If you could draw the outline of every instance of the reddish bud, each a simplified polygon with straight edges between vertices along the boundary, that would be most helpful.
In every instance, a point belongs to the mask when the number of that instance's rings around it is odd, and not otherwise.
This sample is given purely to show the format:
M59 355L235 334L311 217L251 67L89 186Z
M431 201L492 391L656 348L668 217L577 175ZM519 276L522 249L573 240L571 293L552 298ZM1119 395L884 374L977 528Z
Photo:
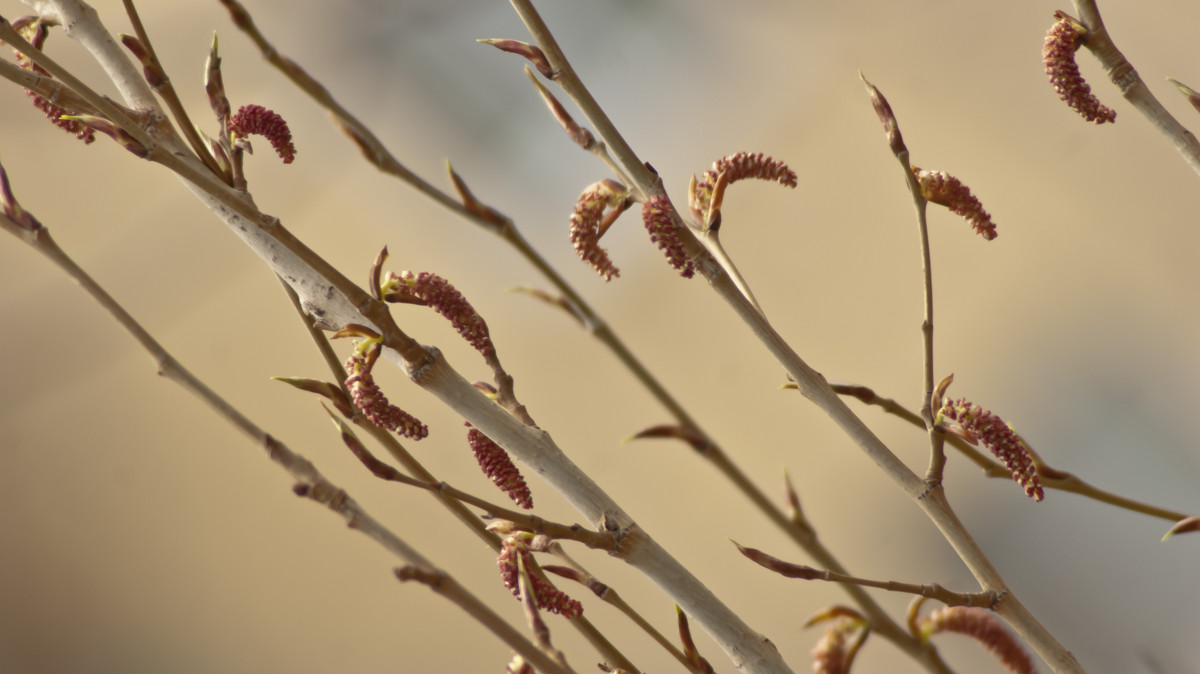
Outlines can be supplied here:
M897 155L907 150L898 127L898 122L887 100L877 87L867 81L860 70L859 75L867 89L873 106L882 124L891 150Z
M28 232L35 233L43 229L43 225L30 213L22 208L11 189L7 173L1 164L0 166L0 208L6 217Z
M320 395L326 398L336 407L339 412L348 417L353 415L353 407L342 388L332 383L309 378L272 377L272 379L288 384L298 389Z
M228 129L227 123L231 112L231 106L226 94L221 69L221 60L218 53L218 41L215 32L205 66L204 86L206 95L218 121Z
M1200 517L1191 516L1178 521L1174 524L1163 537L1163 541L1167 540L1175 535L1185 533L1191 533L1200 531Z
M570 139L586 151L592 149L595 144L595 139L591 132L577 124L571 116L553 94L534 77L531 71L526 67L526 73L537 89L543 100Z
M787 578L795 578L807 580L819 580L827 578L827 572L805 565L789 563L772 556L757 549L744 547L734 541L739 552L752 561L767 569L775 572Z
M503 51L519 55L525 58L544 76L549 79L554 79L555 74L544 53L538 46L512 39L480 39L476 42L493 46Z
M460 197L463 205L467 212L478 218L479 222L490 229L495 233L499 234L511 227L511 221L500 212L476 199L463 180L447 162L447 169L453 184Z
M145 79L151 87L157 89L166 84L168 80L166 75L156 62L148 49L137 37L126 34L120 34L119 37L122 43L139 62L142 66Z
M598 597L604 598L610 589L607 585L599 581L593 577L577 569L555 565L543 565L542 570L576 582L584 585Z
M260 135L266 137L285 164L294 161L296 150L293 143L290 130L285 120L275 112L258 105L247 105L242 107L229 119L228 130L243 139L251 135Z
M1088 31L1079 21L1061 11L1056 11L1055 16L1058 20L1046 34L1043 51L1043 60L1046 73L1058 96L1087 121L1096 123L1115 122L1116 112L1100 103L1082 76L1075 60L1075 55Z
M678 439L687 443L698 453L705 454L711 447L711 443L698 431L678 425L659 425L646 428L631 436L629 440L656 438Z
M683 646L684 654L691 665L689 670L700 674L714 674L714 670L710 663L699 653L691 634L688 618L680 607L676 605L678 631L680 636L680 641Z

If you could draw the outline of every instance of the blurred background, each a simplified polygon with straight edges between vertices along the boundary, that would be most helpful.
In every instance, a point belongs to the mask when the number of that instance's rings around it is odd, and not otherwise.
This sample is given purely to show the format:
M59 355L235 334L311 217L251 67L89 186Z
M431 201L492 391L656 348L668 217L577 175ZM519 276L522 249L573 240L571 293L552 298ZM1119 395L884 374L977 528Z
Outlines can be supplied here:
M1059 102L1043 76L1039 50L1057 4L857 1L830 3L607 0L540 4L569 58L636 151L659 171L679 204L691 176L734 151L761 151L787 161L799 175L798 190L740 182L727 194L722 238L778 330L827 378L865 384L916 409L921 395L921 271L912 204L857 74L860 70L889 97L917 166L948 171L968 183L998 223L999 238L988 244L948 211L931 206L937 373L957 375L950 395L970 397L1009 420L1051 464L1127 496L1187 512L1200 512L1200 351L1198 177L1105 80L1088 54L1079 59L1101 99L1119 112L1116 125L1090 126ZM0 254L0 672L503 671L508 648L449 603L390 574L399 561L319 507L292 495L290 480L263 452L156 371L147 355L56 268L10 236ZM752 478L782 502L786 468L820 536L855 574L972 591L975 583L932 526L821 413L781 386L782 370L702 280L680 280L629 213L603 240L623 274L606 285L572 253L566 219L579 192L609 173L565 138L522 73L523 60L475 43L476 38L528 38L508 3L471 1L307 3L251 0L247 7L273 43L315 75L413 170L445 189L448 159L480 199L507 214ZM155 47L199 126L215 131L201 85L206 51L216 30L232 105L264 104L290 121L298 160L284 167L261 140L246 169L257 203L352 278L361 279L382 245L391 251L390 268L435 271L451 280L483 314L523 402L575 461L802 672L821 631L801 629L811 615L846 598L837 587L778 578L740 558L728 538L801 563L809 561L706 464L676 442L621 440L669 417L604 348L564 315L507 288L547 284L505 244L368 166L322 112L262 60L217 2L139 2ZM398 534L519 625L520 606L497 581L493 555L424 493L376 481L346 452L316 399L268 379L272 376L329 376L270 271L164 169L138 160L103 137L89 148L48 124L9 83L0 99L0 156L22 204L183 363L264 428L306 456ZM1200 673L1200 536L1159 542L1169 523L1054 491L1034 504L1011 481L986 479L960 456L951 454L946 488L960 515L1030 610L1093 672ZM1200 86L1195 36L1200 4L1103 3L1112 36L1170 110L1194 128L1197 114L1164 78ZM392 368L376 373L393 400L431 425L431 438L410 447L440 479L502 502L474 464L459 419ZM569 545L575 557L667 634L675 634L672 602L618 560ZM679 665L582 588L565 588L644 671L680 671ZM420 341L439 346L468 379L488 379L486 367L437 315L399 305L398 322ZM927 464L925 434L854 402L884 440L919 472ZM883 639L869 639L856 672L920 672ZM959 672L1001 672L978 645L952 635L939 642ZM116 95L80 48L56 30L47 48L100 90ZM599 659L560 618L549 619L554 640L581 673ZM568 523L581 519L548 485L528 474L540 516ZM132 32L117 0L94 3L112 31ZM720 673L734 669L710 640L698 644ZM877 595L900 621L909 597ZM9 1L0 12L11 20L29 10Z

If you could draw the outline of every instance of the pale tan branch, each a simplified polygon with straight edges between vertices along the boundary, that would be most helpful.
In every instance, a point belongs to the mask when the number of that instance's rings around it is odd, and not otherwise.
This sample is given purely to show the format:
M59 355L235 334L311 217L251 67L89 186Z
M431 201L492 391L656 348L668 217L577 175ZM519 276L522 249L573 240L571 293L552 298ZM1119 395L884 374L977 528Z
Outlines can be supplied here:
M1125 99L1147 119L1171 144L1193 170L1200 174L1200 143L1194 134L1175 119L1157 99L1132 65L1115 44L1104 23L1095 0L1073 0L1080 20L1089 30L1082 44L1098 59L1111 80Z

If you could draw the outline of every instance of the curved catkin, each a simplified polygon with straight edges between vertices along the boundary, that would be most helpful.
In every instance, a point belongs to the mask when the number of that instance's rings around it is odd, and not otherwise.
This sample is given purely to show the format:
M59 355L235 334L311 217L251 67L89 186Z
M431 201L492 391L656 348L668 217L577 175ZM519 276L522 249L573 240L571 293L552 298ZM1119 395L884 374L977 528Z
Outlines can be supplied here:
M1115 122L1116 112L1100 103L1082 76L1075 60L1075 55L1088 31L1080 22L1060 11L1054 15L1059 19L1046 34L1043 51L1043 60L1048 78L1061 99L1086 120L1098 124Z
M606 209L617 209L627 196L627 188L613 180L603 180L590 186L582 192L575 204L570 220L570 240L578 255L608 282L619 275L619 271L609 257L607 251L598 244L602 232L601 225Z
M992 222L991 217L983 208L981 202L971 193L970 189L955 177L940 171L929 171L913 167L911 168L917 179L925 200L947 207L952 212L965 218L976 232L987 240L994 240L998 235L996 225Z
M278 114L259 105L247 105L241 107L230 119L228 127L230 132L240 136L259 135L265 136L285 164L294 161L296 151L290 130L285 120Z

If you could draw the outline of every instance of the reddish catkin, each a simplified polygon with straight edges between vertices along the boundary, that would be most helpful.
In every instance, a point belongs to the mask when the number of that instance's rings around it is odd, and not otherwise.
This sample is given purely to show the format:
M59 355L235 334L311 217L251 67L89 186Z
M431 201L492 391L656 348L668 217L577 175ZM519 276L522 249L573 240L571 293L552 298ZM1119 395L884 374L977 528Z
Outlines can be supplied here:
M921 188L924 198L931 202L947 207L952 212L965 218L976 232L987 240L994 240L998 235L995 223L992 222L991 217L983 208L981 203L961 181L941 171L928 171L915 167L911 167Z
M607 251L600 246L601 224L605 210L617 207L624 201L628 193L626 188L618 182L607 179L593 184L583 191L575 204L570 220L570 240L578 255L608 282L619 275L619 271L608 256Z
M792 188L797 187L797 175L783 162L760 153L739 152L733 155L723 157L715 162L712 169L706 171L697 181L690 208L699 213L706 213L713 194L713 189L720 174L725 173L727 185L745 179L755 179L773 181Z
M349 391L352 402L371 422L378 426L415 440L420 440L428 435L428 429L426 425L405 411L391 404L383 392L373 380L371 373L379 348L377 342L362 353L357 349L345 363L348 374L345 384Z
M486 322L461 293L447 280L434 273L403 271L398 275L390 274L383 288L384 294L393 293L414 299L431 308L448 320L461 337L486 358L494 354L495 350Z
M1047 33L1042 54L1046 74L1059 97L1087 121L1096 123L1115 122L1116 112L1100 103L1082 76L1075 59L1075 55L1088 31L1081 23L1059 10L1055 15L1058 20Z
M506 451L477 429L468 424L468 442L480 467L489 479L523 509L532 509L533 505L531 493L523 477Z
M290 130L285 120L275 112L258 105L244 105L229 120L228 131L239 136L260 135L266 137L285 164L294 161L296 150L293 143Z
M538 608L562 615L567 618L581 617L583 609L580 602L571 598L531 570L537 568L531 552L524 542L509 538L504 541L501 552L496 561L504 585L516 596L521 596L518 581L519 573L517 559L518 554L522 557L526 569L530 570L530 579L533 596Z
M996 415L965 399L947 400L938 412L938 416L956 421L965 430L1005 464L1012 474L1013 480L1023 487L1027 495L1037 501L1041 501L1044 495L1037 470L1033 463L1032 457L1024 443L1011 427Z
M671 216L674 211L666 197L660 195L650 199L643 204L642 211L643 222L650 235L650 239L663 251L672 267L679 271L684 278L692 278L694 274L694 265L686 252L678 230Z
M95 137L94 130L76 119L63 119L64 116L70 116L70 112L29 89L24 89L25 93L31 98L34 106L45 114L54 125L74 135L86 144L94 143ZM48 33L46 23L37 17L21 17L12 23L13 28L34 47L39 50L43 49ZM42 68L33 63L22 52L15 52L17 65L24 69L37 73L46 78L50 78L49 74Z
M993 613L985 609L974 607L953 606L943 608L933 612L921 623L922 627L921 631L926 643L932 634L947 632L961 634L975 639L985 646L1007 670L1015 674L1035 674L1036 670L1031 659L1016 639Z

